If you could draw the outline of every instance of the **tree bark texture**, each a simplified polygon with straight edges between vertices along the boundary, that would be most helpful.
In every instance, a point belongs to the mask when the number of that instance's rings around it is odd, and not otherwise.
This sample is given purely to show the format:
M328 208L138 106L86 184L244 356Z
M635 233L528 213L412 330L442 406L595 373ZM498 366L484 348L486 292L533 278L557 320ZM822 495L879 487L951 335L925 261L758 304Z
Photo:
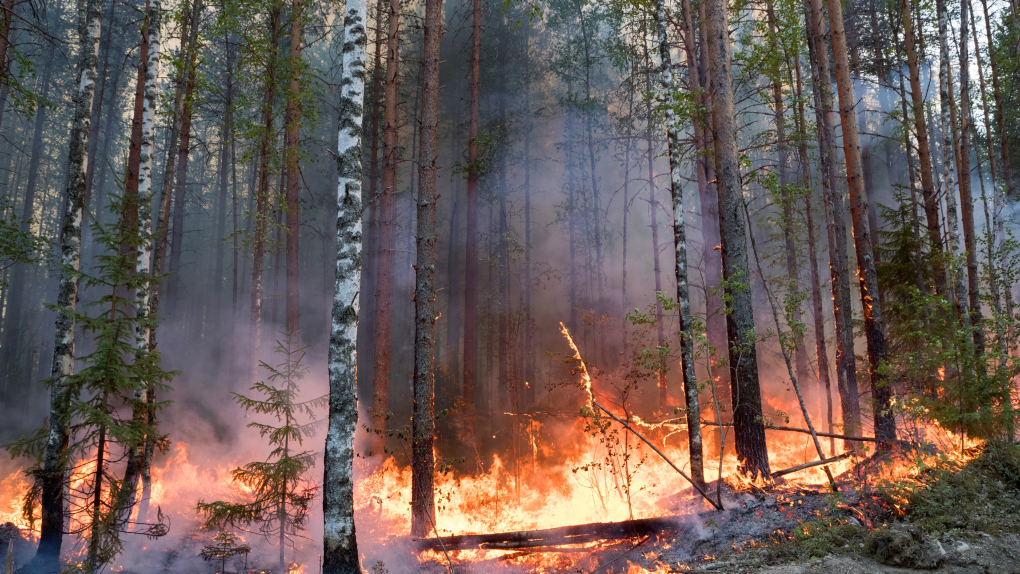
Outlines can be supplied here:
M399 142L397 110L399 93L399 35L401 12L400 0L390 0L389 8L383 120L383 153L384 161L379 221L379 246L377 265L375 301L376 311L373 320L375 324L372 417L372 426L377 435L371 450L380 454L384 453L388 411L392 356L393 299L392 288L395 261L395 222L394 203L399 163L398 150Z
M177 308L181 280L180 272L184 233L184 222L186 215L186 191L192 124L194 111L196 79L197 72L196 65L198 49L198 32L203 5L201 0L196 0L192 10L192 23L184 72L184 91L179 144L177 155L176 171L173 204L174 209L172 227L166 295L167 299L166 315L173 316Z
M345 6L337 164L338 180L337 203L337 257L328 360L330 389L328 423L324 459L323 500L324 528L322 572L326 574L361 574L355 529L353 487L354 435L358 417L357 392L357 329L359 300L362 232L361 227L362 209L361 205L363 109L366 44L366 0L348 0Z
M732 411L735 433L735 444L741 472L749 477L769 479L770 471L762 414L751 290L751 276L749 272L743 198L737 146L727 6L724 0L707 0L707 48L711 73L712 114L715 145L715 159L720 209L721 246L725 280L728 284L727 292L732 298L732 312L726 319L729 342Z
M151 235L151 191L155 112L157 103L156 84L158 73L160 42L161 0L147 0L146 13L142 28L140 56L127 169L128 175L125 185L125 215L133 208L133 218L125 217L128 225L136 226L141 243L135 256L135 273L143 277L150 275ZM121 507L119 520L126 521L135 502L138 484L145 456L145 444L155 437L147 437L129 449L122 490L127 497ZM154 381L146 381L146 387L135 391L132 404L132 418L138 425L146 422L148 410L148 396ZM149 350L149 324L138 322L135 329L136 357ZM149 288L142 288L134 292L134 305L136 317L146 317L149 312Z
M681 352L681 365L683 385L686 399L686 418L688 425L688 442L692 479L699 484L704 484L704 466L697 378L695 374L694 343L688 276L687 246L683 192L683 183L680 135L682 123L674 108L668 105L666 119L672 203L675 258L676 295L679 306L679 333ZM670 101L678 90L672 73L672 60L667 33L665 0L656 0L656 18L662 74L661 79L666 100ZM685 42L692 42L693 30L684 25ZM684 0L684 23L689 22L689 0Z
M42 488L41 499L41 529L38 549L34 561L36 568L46 572L58 571L64 524L64 485L67 472L66 454L69 440L71 403L75 393L68 383L75 364L75 328L74 313L77 305L79 278L77 274L81 255L81 237L86 181L88 140L96 78L101 27L102 0L86 0L78 28L79 54L74 77L73 116L68 156L69 176L64 201L64 211L60 237L61 266L57 299L58 310L55 325L54 351L50 379L50 410L48 420L48 435L45 446L40 474Z
M425 8L421 94L419 173L417 205L417 256L415 268L415 332L413 390L414 397L412 421L412 536L426 536L435 524L434 476L434 451L435 433L434 404L435 386L434 363L436 309L435 304L436 294L435 281L437 230L436 224L438 194L437 190L438 152L440 44L442 29L442 0L426 0Z
M840 398L844 431L851 436L857 436L861 423L852 326L852 312L843 198L839 195L836 173L836 141L833 114L828 51L822 37L824 27L821 0L804 0L808 35L812 40L808 42L814 88L814 102L817 110L816 119L819 142L821 174L828 243L833 296L833 312L836 340L836 363L837 385Z
M873 394L875 435L881 440L890 442L882 446L891 446L896 437L895 416L890 412L893 394L890 382L878 371L887 354L882 311L878 293L877 275L869 229L867 201L855 111L855 105L842 12L841 0L828 0L831 39L839 105L847 179L849 189L855 249L858 263L858 271Z

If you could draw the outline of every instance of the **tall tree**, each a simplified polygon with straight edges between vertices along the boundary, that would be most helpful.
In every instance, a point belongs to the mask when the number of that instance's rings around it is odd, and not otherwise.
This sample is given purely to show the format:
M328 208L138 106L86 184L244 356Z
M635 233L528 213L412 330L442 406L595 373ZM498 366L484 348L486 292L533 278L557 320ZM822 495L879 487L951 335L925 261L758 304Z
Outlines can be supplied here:
M849 272L843 199L838 191L836 172L836 142L834 125L828 51L823 39L824 26L821 0L805 0L805 14L815 107L819 111L815 114L819 143L821 179L826 223L833 297L833 313L836 341L836 364L837 386L840 397L844 431L852 436L860 430L861 422L855 359ZM857 446L850 442L851 449Z
M938 200L936 196L927 122L925 118L924 95L920 81L920 66L918 58L913 15L910 0L900 0L900 8L909 76L910 93L912 106L911 111L914 122L918 156L920 165L922 193L929 235L933 251L943 252L943 243L938 211ZM935 257L936 273L936 291L944 292L946 280L940 258Z
M960 69L960 115L961 133L959 138L960 144L960 193L961 211L968 277L968 289L971 317L969 322L973 327L973 337L976 353L982 354L985 347L980 295L980 281L974 213L974 205L971 182L971 112L969 38L969 20L967 16L970 0L961 0L960 39L959 47Z
M74 77L73 118L68 156L69 176L65 194L60 239L60 258L61 266L57 299L58 307L50 383L50 411L48 421L49 430L38 479L41 484L41 519L39 544L32 569L47 572L60 571L59 560L64 527L64 487L67 471L66 455L69 441L72 388L69 383L75 364L75 324L74 315L77 304L81 250L81 237L86 181L88 140L97 69L101 28L102 0L86 0L78 28L79 56Z
M470 70L469 132L468 136L465 257L464 323L463 350L463 372L462 393L465 406L469 411L469 422L476 403L475 360L475 353L477 298L478 255L477 218L479 167L479 141L480 70L481 52L481 18L482 7L481 0L472 0L472 24Z
M675 275L677 286L677 302L679 306L679 335L681 350L682 377L686 401L686 413L691 476L698 485L704 484L704 470L698 390L694 359L694 337L688 278L685 214L683 198L683 184L680 137L681 119L673 105L667 105L666 120L672 203L675 258ZM662 82L666 103L671 104L677 90L672 71L672 61L667 33L665 0L656 0L656 16L659 50L662 69ZM692 42L694 32L688 27L690 7L688 0L683 0L684 42Z
M372 417L377 439L372 449L380 454L384 453L388 412L390 407L389 394L392 360L393 320L393 302L392 287L395 264L395 212L394 203L399 163L398 137L399 127L397 118L400 57L399 49L401 8L400 0L390 0L389 6L383 123L383 154L384 160L379 219L379 241L377 263L375 302L375 315L372 319L375 323Z
M440 44L442 29L442 0L426 0L425 7L421 94L420 147L418 167L419 181L417 204L417 256L415 268L415 336L414 349L412 437L412 536L425 537L435 523L434 476L435 463L433 450L435 438L434 400L435 390L434 358L435 340L435 278L437 234L436 221L438 194L436 185L438 166L438 151Z
M740 179L727 6L725 0L707 0L707 50L711 74L712 122L715 139L715 161L720 202L721 247L727 292L732 299L732 309L727 318L732 409L736 449L741 472L751 477L770 478L770 471L761 402L761 389L759 383L750 274L748 264L743 195Z
M290 46L289 61L290 75L286 95L285 125L286 213L287 252L286 259L286 332L300 341L299 329L299 271L300 199L299 195L300 171L300 123L302 112L301 108L302 36L303 31L302 22L304 4L302 0L291 0Z
M270 215L269 181L270 177L270 159L273 152L274 97L277 89L278 59L278 48L281 25L282 6L279 0L272 0L269 9L269 35L267 39L266 66L263 97L261 105L261 130L258 156L259 160L257 186L254 192L255 205L252 267L249 342L249 380L254 381L258 363L257 357L261 346L263 283L263 269L268 226Z
M195 0L191 12L191 23L183 70L181 74L184 87L179 141L177 152L175 183L173 201L173 225L170 239L169 274L166 291L167 301L166 313L171 316L175 313L179 297L181 260L184 234L184 220L186 216L186 196L188 168L191 144L191 134L195 104L195 92L197 77L198 34L203 6L201 0Z
M141 29L140 57L137 74L131 135L128 154L127 175L124 188L124 208L121 226L137 228L139 237L146 239L135 251L135 273L144 281L150 273L151 238L151 190L155 110L160 46L161 2L157 0L147 0L145 17ZM122 488L125 498L121 505L121 520L126 519L135 502L138 483L144 463L147 439L135 445L128 453ZM149 393L155 392L154 381L146 381L145 385L135 391L132 401L132 414L135 424L141 426L149 422ZM135 346L137 356L154 349L149 346L150 322L140 321L135 324L136 334ZM147 286L134 292L135 315L141 319L149 314L149 291ZM144 520L144 514L139 514L140 519Z
M324 523L323 574L361 574L355 529L353 488L354 434L358 419L356 350L359 301L362 230L361 182L363 177L362 154L362 134L366 44L366 0L348 0L345 6L337 162L338 180L337 203L337 257L328 360L330 389L328 425L324 459L323 504Z
M891 412L892 400L892 388L881 372L880 368L887 355L883 319L877 277L868 221L868 212L860 147L855 112L855 101L847 51L847 43L843 20L841 0L828 0L829 20L842 131L847 183L849 188L855 250L857 255L858 271L872 386L875 434L884 446L891 446L896 437L895 415Z

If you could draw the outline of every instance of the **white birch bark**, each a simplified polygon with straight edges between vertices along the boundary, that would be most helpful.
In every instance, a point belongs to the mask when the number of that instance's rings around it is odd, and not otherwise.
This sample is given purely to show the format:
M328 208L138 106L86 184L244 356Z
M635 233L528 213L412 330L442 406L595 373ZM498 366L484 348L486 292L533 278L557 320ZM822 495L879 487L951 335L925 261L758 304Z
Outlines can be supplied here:
M328 362L330 383L328 428L325 447L323 492L324 536L323 574L360 573L354 519L353 496L353 443L358 414L356 387L357 374L356 347L359 302L362 237L361 183L362 179L362 134L366 44L366 0L347 0L344 24L337 166L338 172L337 211L337 259Z
M682 375L687 407L686 414L687 419L692 479L700 485L704 484L703 457L698 391L695 369L687 263L687 253L680 152L681 148L679 139L682 126L681 119L672 106L666 106L669 167L672 203L675 256L675 273L677 285L677 301L679 305L679 317ZM676 91L666 25L665 0L656 0L656 21L662 70L661 82L667 104L671 104Z
M967 295L963 285L963 272L961 263L957 259L959 244L958 210L957 197L959 190L959 183L957 171L957 159L955 151L953 132L951 125L950 108L952 104L949 91L949 81L951 70L948 42L948 18L945 0L937 0L937 11L939 35L940 62L939 81L940 105L940 116L946 188L947 220L948 236L947 240L948 254L951 258L948 266L951 282L964 326L969 327L970 319Z
M87 150L96 80L101 26L102 0L86 0L78 28L79 51L75 77L76 86L73 98L73 120L68 158L69 174L60 239L61 267L57 300L58 307L51 374L51 399L47 440L43 456L42 481L42 505L40 542L35 561L41 569L58 570L62 534L64 529L63 488L66 471L64 459L68 445L70 428L70 404L73 392L68 381L73 372L75 360L75 313L78 293L82 227L88 157Z

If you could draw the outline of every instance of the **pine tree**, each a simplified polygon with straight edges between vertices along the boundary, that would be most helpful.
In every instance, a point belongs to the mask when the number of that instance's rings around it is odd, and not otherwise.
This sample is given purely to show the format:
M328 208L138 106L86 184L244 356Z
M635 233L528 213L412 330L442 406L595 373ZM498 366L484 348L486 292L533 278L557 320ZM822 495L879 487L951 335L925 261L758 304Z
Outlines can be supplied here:
M203 528L220 530L226 527L245 528L257 524L263 536L277 538L279 551L279 572L286 572L285 551L289 537L304 529L316 488L305 477L314 462L312 451L294 451L322 424L315 414L328 403L325 395L302 401L298 399L299 391L298 383L309 370L303 363L305 348L294 349L293 333L286 333L283 341L277 341L276 352L283 356L283 361L274 367L260 360L260 366L269 372L268 380L256 383L249 389L263 397L254 398L234 393L234 398L247 414L268 415L277 421L278 426L253 421L246 426L255 430L274 447L265 462L252 462L232 471L232 479L251 490L251 498L243 502L198 502L198 511L206 516Z

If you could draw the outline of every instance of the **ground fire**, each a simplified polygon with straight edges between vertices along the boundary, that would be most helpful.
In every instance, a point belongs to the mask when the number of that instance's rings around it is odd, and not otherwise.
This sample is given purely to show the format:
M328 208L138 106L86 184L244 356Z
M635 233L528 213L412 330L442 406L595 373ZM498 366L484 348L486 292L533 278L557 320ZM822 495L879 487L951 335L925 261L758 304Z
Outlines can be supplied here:
M0 451L0 574L563 574L1020 572L1020 360L1018 203L1020 194L1020 0L121 0L0 0Z

